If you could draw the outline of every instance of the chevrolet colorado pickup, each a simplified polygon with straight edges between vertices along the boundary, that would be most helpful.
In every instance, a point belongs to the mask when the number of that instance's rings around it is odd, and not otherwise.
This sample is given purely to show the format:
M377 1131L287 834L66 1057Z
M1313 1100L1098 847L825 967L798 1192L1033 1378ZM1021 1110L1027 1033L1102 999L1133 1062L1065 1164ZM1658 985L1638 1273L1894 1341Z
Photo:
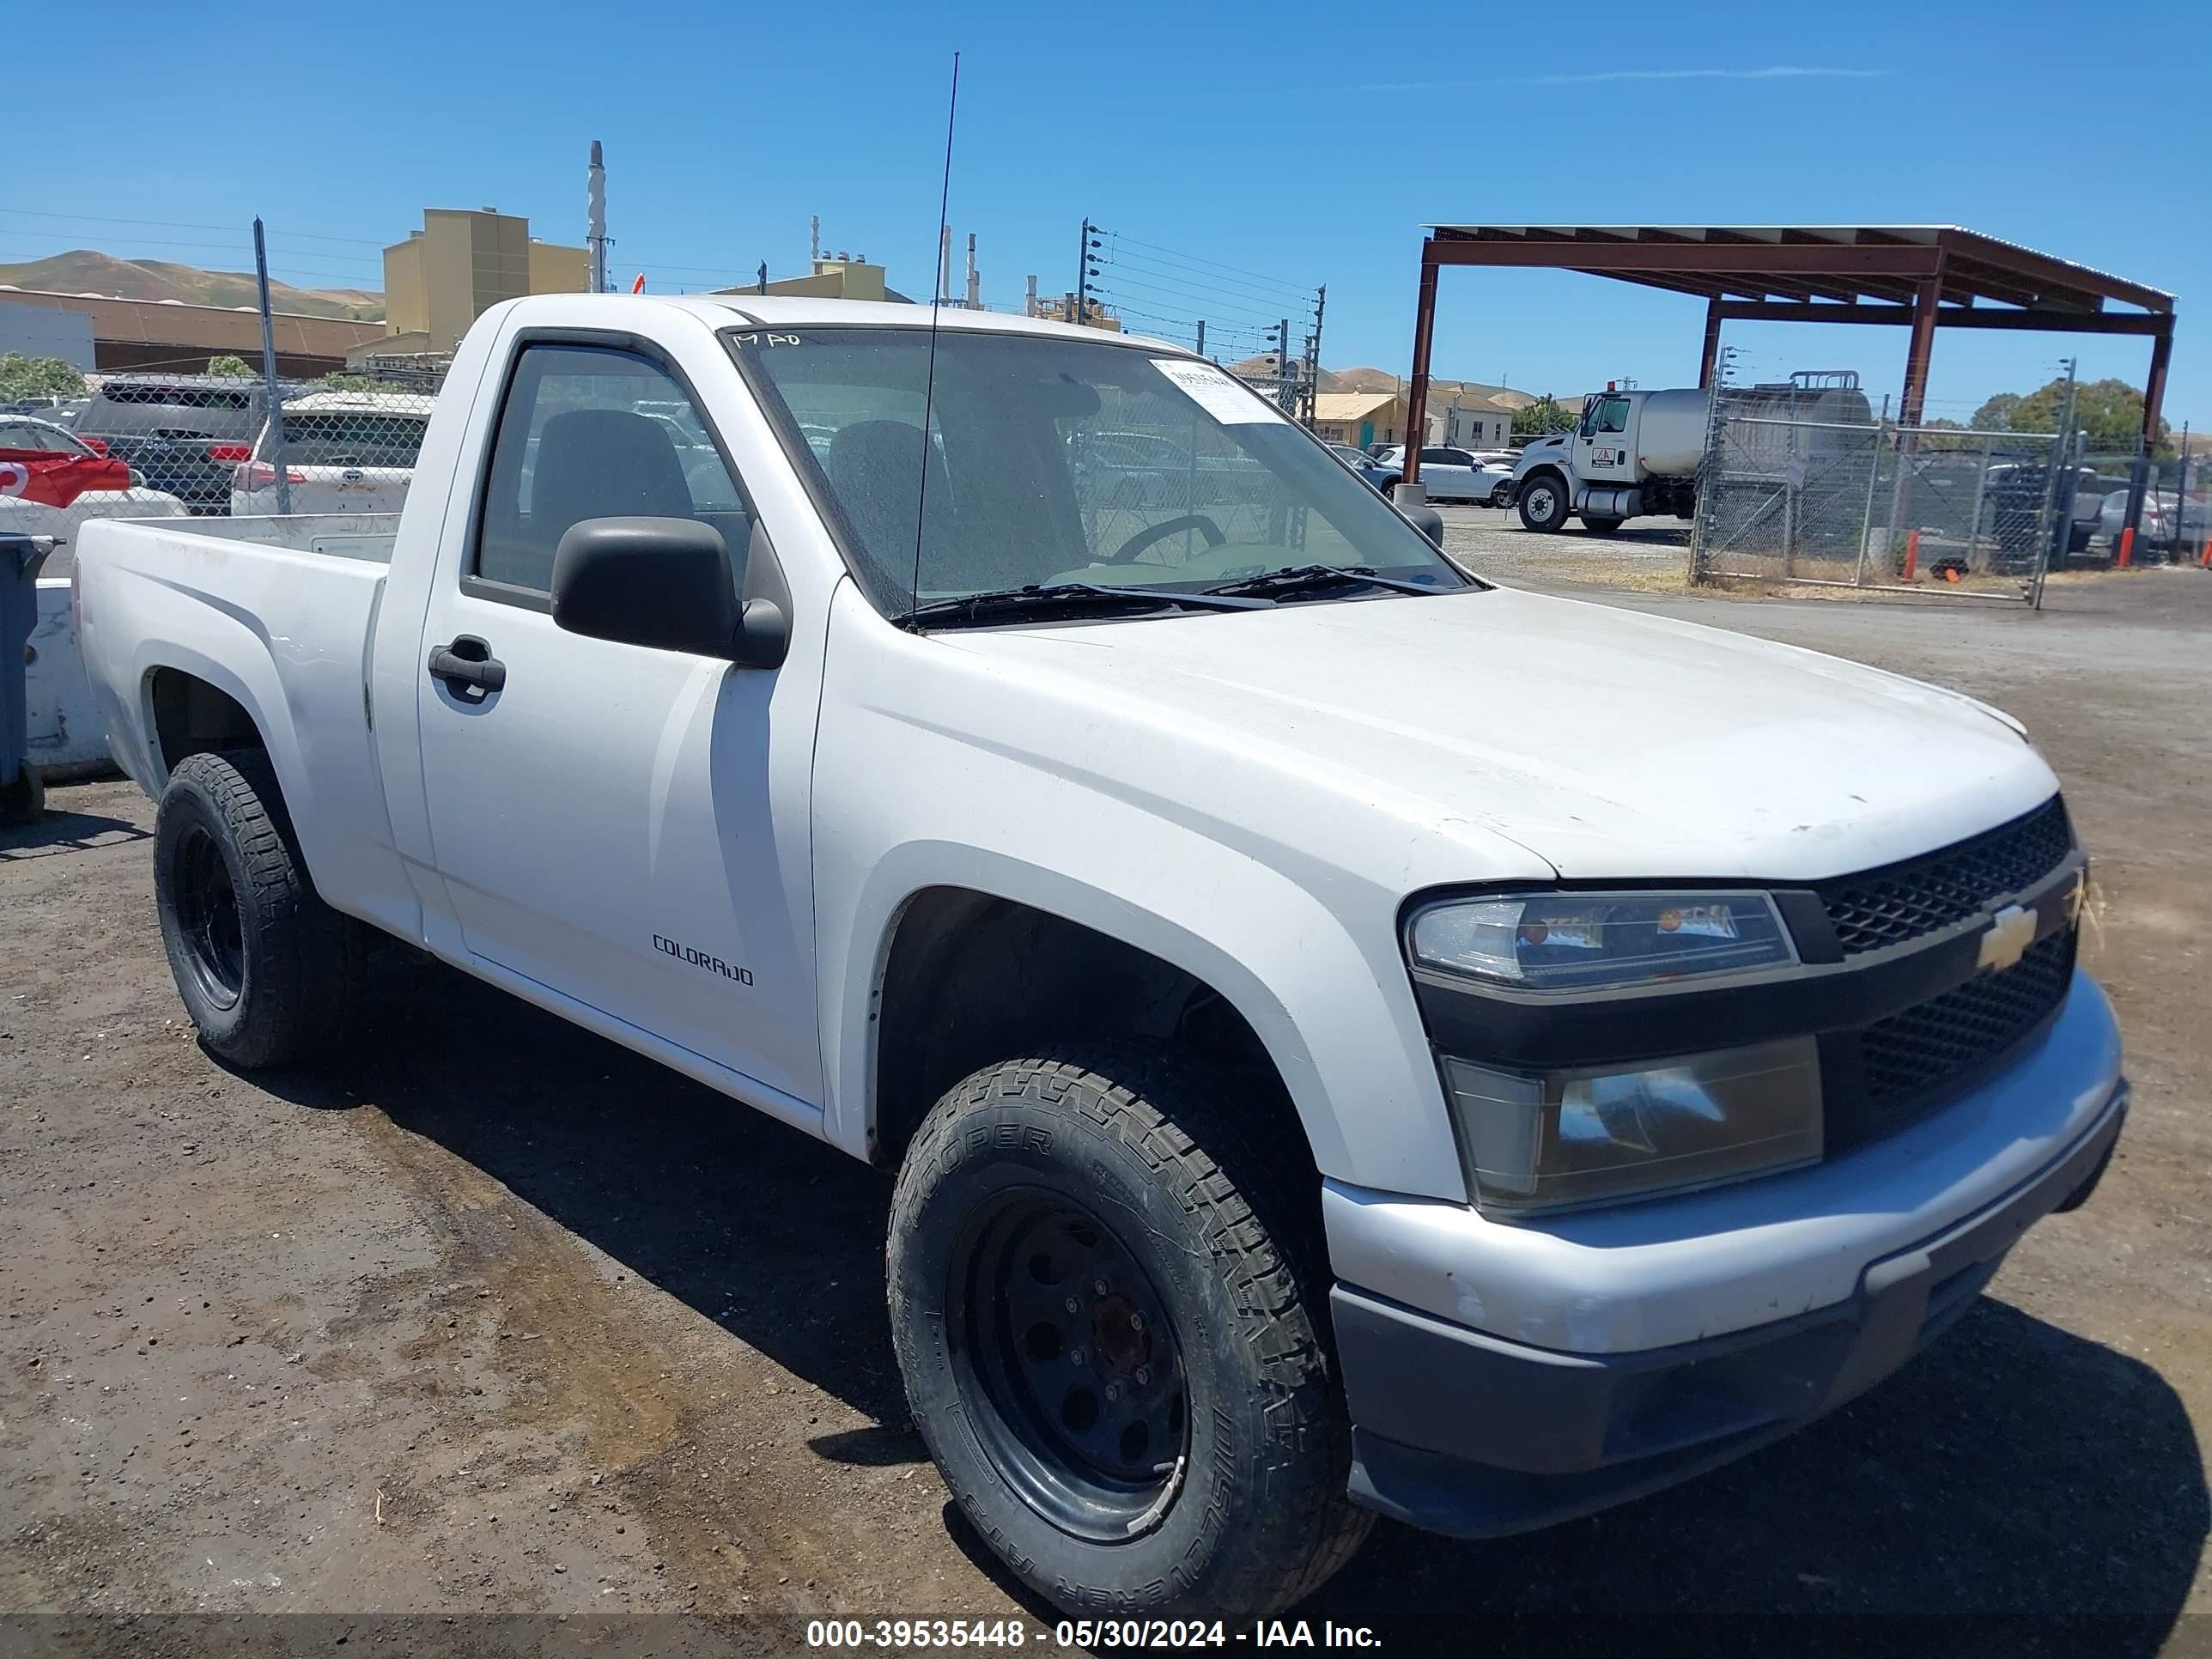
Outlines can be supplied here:
M1484 583L1450 562L1304 432L1213 366L1157 343L991 314L787 299L552 295L491 308L456 355L400 515L89 525L76 568L82 650L119 763L159 803L155 891L176 985L207 1048L240 1067L337 1062L362 939L378 929L896 1175L886 1255L890 1323L915 1419L951 1491L1013 1572L1064 1607L1251 1617L1301 1597L1350 1556L1376 1512L1461 1536L1510 1534L1649 1492L1747 1452L1874 1385L1959 1317L2033 1221L2084 1200L2112 1152L2128 1098L2112 1010L2075 960L2087 867L2053 775L2016 722L1962 695L1757 639ZM1182 491L1123 492L1087 449L1141 432L1188 457Z

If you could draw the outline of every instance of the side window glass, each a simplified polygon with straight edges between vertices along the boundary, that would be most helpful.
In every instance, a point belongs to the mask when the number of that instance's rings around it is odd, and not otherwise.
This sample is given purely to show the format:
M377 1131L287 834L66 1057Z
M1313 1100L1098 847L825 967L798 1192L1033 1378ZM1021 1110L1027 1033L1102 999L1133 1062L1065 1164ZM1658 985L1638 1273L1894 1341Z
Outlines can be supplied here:
M1607 433L1624 433L1627 422L1628 400L1622 398L1608 398L1601 405L1600 431Z
M555 551L568 527L589 518L636 515L695 518L721 531L739 580L750 526L742 495L715 447L702 415L675 378L645 356L614 348L546 343L526 346L514 370L493 440L483 507L469 574L489 582L538 592L549 592Z

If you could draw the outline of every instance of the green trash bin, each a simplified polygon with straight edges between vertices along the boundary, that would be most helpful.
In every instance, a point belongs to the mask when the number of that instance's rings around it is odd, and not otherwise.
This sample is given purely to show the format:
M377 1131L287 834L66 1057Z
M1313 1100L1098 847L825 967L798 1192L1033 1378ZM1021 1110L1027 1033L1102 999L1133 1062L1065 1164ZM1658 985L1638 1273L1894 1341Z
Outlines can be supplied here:
M37 617L37 574L52 544L46 540L13 532L0 533L0 823L20 823L36 817L43 810L43 788L36 771L27 761L27 647Z

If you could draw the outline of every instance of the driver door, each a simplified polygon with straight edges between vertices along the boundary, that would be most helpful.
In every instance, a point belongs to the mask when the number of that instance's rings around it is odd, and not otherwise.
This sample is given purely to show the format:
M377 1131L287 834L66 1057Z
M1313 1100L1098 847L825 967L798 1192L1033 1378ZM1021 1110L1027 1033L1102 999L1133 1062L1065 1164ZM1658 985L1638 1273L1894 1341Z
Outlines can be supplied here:
M1576 445L1577 475L1587 482L1627 483L1634 482L1633 449L1629 433L1632 405L1629 397L1610 392L1592 398L1577 432Z
M811 754L820 681L795 661L774 671L566 632L549 613L554 555L567 528L588 518L635 514L696 519L721 533L740 584L756 514L737 465L679 362L626 337L568 333L519 343L496 416L483 494L454 570L443 571L428 605L422 646L504 671L489 690L428 672L418 682L419 750L434 859L465 952L810 1105L821 1100L805 786L786 769L772 791L774 757Z

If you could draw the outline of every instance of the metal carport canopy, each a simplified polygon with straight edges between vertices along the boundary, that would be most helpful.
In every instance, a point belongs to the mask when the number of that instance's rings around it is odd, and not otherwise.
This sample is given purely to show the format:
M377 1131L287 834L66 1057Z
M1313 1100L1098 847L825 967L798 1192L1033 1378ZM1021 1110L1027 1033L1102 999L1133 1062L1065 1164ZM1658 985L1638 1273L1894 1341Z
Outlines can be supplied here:
M2144 335L2153 341L2142 426L2146 447L2156 434L2172 345L2174 299L2166 292L1956 226L1518 226L1438 223L1425 227L1408 411L1408 436L1424 431L1437 270L1444 264L1572 270L1706 299L1706 333L1700 384L1711 384L1721 325L1730 320L1899 325L1911 330L1900 422L1917 425L1923 410L1932 330L1942 325ZM1417 446L1409 446L1406 482L1417 483ZM2134 309L2110 312L2108 301Z

